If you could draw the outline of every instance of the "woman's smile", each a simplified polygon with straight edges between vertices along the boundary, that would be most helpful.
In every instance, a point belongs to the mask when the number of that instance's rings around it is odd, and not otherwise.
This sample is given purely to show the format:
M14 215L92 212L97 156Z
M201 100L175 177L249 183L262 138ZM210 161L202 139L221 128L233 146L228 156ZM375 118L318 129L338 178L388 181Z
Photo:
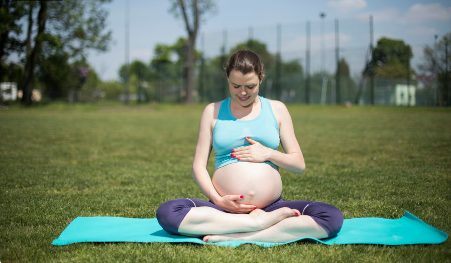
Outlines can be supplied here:
M238 97L240 100L241 101L247 101L250 97L249 96L243 97L238 96Z

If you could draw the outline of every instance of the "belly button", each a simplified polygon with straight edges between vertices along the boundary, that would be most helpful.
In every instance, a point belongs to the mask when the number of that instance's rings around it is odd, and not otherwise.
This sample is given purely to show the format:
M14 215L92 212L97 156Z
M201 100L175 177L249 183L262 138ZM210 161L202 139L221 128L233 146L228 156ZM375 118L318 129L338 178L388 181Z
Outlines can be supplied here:
M255 196L255 192L254 191L250 191L249 194L249 195L251 198Z

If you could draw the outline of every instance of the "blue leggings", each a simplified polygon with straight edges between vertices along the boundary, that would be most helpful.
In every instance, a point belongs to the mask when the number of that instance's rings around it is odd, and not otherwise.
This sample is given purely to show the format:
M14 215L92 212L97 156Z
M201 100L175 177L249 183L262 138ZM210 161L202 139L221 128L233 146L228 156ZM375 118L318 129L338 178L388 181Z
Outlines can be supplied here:
M300 211L302 215L308 215L323 228L327 232L329 237L335 236L341 229L343 222L343 215L339 209L329 204L320 202L310 201L283 201L281 197L273 203L262 209L266 212L270 212L283 207L288 207L292 209L296 209ZM180 235L178 229L183 219L192 207L209 207L228 213L211 202L199 199L185 198L168 201L162 204L158 209L156 215L159 223L163 229L172 234Z

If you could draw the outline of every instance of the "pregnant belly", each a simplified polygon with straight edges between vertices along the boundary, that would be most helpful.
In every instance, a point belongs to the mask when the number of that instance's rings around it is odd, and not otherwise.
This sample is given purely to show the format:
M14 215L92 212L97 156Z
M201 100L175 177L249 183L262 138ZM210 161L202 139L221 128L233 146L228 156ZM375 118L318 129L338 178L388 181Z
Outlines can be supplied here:
M215 188L221 196L228 195L242 195L245 197L239 201L239 203L256 205L259 209L265 207L277 200L281 194L282 190L282 183L280 175L278 171L270 165L263 163L237 162L217 169L214 173L212 181Z

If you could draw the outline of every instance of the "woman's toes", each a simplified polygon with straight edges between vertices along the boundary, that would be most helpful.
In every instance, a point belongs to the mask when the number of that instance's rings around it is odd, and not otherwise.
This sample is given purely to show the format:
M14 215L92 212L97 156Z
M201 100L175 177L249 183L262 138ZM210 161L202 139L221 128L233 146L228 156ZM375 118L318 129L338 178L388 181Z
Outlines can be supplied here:
M213 243L225 241L230 240L230 238L225 235L208 235L203 238L203 241L209 243Z

